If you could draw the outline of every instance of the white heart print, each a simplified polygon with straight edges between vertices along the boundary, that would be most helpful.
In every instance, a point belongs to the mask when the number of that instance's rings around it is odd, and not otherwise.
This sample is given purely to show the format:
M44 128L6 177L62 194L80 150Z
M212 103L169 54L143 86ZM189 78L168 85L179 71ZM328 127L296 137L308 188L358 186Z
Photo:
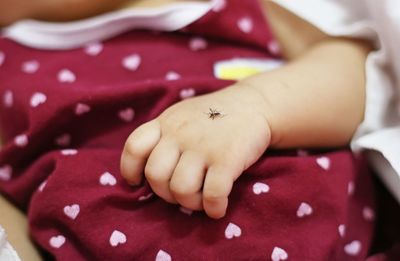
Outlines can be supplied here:
M186 208L182 206L181 205L180 210L181 212L185 214L190 216L191 214L192 216L193 210Z
M367 206L368 207L364 207L362 212L363 216L363 218L367 221L373 221L375 218L375 213L373 209Z
M227 239L231 239L235 237L240 237L242 232L241 228L237 225L233 223L229 223L225 230L225 236Z
M66 240L66 238L64 236L60 235L52 237L51 237L49 241L50 246L54 248L58 248L57 249L61 247L65 244Z
M14 139L14 143L19 147L23 147L27 146L29 141L28 140L28 136L24 134L23 134L16 136Z
M72 156L77 154L79 152L75 149L63 149L65 150L61 150L61 154L65 156Z
M5 166L0 167L0 180L5 181L9 181L11 179L12 175L12 167L8 165L3 165Z
M97 56L103 50L103 46L102 43L98 42L94 42L96 43L91 43L87 45L86 45L84 50L87 55L93 56Z
M341 237L344 237L345 235L346 230L346 226L344 224L340 224L338 227L338 232Z
M78 103L75 107L75 114L79 116L80 115L90 112L91 108L89 105L81 103Z
M253 185L253 193L257 195L261 195L260 194L269 192L270 188L267 184L259 182L258 182Z
M182 99L186 99L192 97L196 94L195 90L192 88L185 88L187 89L182 89L180 92L180 98Z
M8 108L12 107L14 103L14 99L13 92L9 90L5 91L5 92L3 96L3 102L4 106Z
M212 0L212 7L213 5L212 10L215 12L219 12L223 10L226 6L226 0Z
M5 56L4 52L0 51L0 66L4 63L5 59Z
M182 77L179 74L173 71L169 71L166 75L165 77L167 81L168 80L171 81L180 79Z
M32 74L36 72L39 68L40 67L39 62L35 60L30 60L32 61L27 61L22 64L21 69L24 72L28 74Z
M110 237L109 242L111 246L115 247L121 244L125 244L127 242L127 238L125 234L120 231L116 230L114 230Z
M63 69L59 71L58 76L58 81L62 83L71 83L75 82L76 78L75 74L70 70L68 69Z
M281 51L281 50L280 46L278 42L274 40L273 40L268 43L268 48L272 54L277 55L279 55Z
M200 37L193 37L195 38L191 38L189 42L189 46L190 50L194 51L198 51L206 49L208 45L207 41L204 38Z
M101 185L106 186L115 186L117 182L116 178L110 173L109 172L105 172L100 176L100 180L99 181Z
M130 122L134 119L135 113L135 111L131 108L125 108L127 109L120 110L118 113L118 117L122 120L126 122Z
M146 200L151 198L154 194L155 193L150 192L152 193L146 194L148 195L141 196L137 199L140 201L146 201Z
M253 22L251 18L249 17L244 17L240 19L239 19L237 23L238 28L243 32L248 34L249 32L250 34L253 29Z
M288 258L288 253L283 249L279 247L274 247L274 248L272 252L271 257L272 261L276 261L287 260Z
M80 206L77 204L72 204L74 205L69 205L65 206L63 210L65 215L71 219L74 220L76 219L80 212Z
M348 194L349 195L353 195L354 193L355 185L354 187L354 182L352 181L351 180L348 184L347 190Z
M316 162L321 168L325 170L329 170L331 165L331 162L329 158L324 156L322 157L320 157L316 159Z
M35 108L42 104L44 104L47 100L47 96L45 94L38 92L37 92L33 94L30 100L30 103L31 107Z
M160 249L157 254L155 260L156 261L171 261L172 259L170 255L171 254L169 254L163 250Z
M71 135L66 133L67 134L60 135L62 136L57 137L55 141L56 145L66 147L70 145L71 141Z
M123 57L122 63L123 67L128 70L132 71L136 71L140 65L141 63L141 59L140 55L136 54L133 54L128 56L124 58Z
M305 216L311 215L313 211L312 207L308 204L304 202L302 202L299 207L297 211L297 215L300 219L301 218Z
M359 254L362 246L360 241L356 240L355 240L344 246L344 249L345 253L351 256L355 256Z
M47 180L46 180L42 182L38 188L39 192L43 192L43 191L47 184Z

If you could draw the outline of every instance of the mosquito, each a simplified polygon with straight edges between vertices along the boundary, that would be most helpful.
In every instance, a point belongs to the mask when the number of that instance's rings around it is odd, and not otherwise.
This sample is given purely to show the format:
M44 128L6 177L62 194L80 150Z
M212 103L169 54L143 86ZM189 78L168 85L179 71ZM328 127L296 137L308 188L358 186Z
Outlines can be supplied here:
M207 113L210 119L214 120L214 119L218 117L222 117L225 116L215 109L209 108L209 112Z

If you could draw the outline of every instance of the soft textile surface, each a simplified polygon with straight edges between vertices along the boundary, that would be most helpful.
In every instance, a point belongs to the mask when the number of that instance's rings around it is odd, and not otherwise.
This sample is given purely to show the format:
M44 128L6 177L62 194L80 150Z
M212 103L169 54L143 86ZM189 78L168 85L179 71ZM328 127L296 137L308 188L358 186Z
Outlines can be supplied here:
M232 83L215 78L213 69L216 62L240 57L245 58L271 59L276 51L276 45L266 24L257 1L232 0L185 29L185 33L164 33L144 31L133 31L106 42L93 44L82 49L60 52L48 52L29 49L5 39L0 39L0 49L3 54L0 70L0 93L1 97L0 125L6 144L0 155L0 187L2 192L18 205L28 210L32 236L37 243L59 260L249 260L363 260L367 257L373 232L375 214L371 181L363 160L354 158L348 149L322 153L302 151L268 152L237 181L232 192L227 216L220 220L213 220L200 213L195 213L164 202L153 195L146 184L135 188L129 187L119 175L118 165L123 143L131 131L140 124L155 117L167 107L182 99L220 89Z

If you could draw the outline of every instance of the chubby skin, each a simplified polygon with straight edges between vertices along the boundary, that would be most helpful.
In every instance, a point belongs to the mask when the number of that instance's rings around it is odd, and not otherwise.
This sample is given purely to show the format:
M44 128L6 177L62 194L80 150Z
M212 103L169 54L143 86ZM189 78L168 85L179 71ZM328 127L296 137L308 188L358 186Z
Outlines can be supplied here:
M329 37L270 2L265 0L266 11L273 20L272 25L278 38L283 44L283 51L290 62L282 68L245 79L224 90L182 101L170 107L155 119L134 130L127 140L121 158L121 174L131 185L137 185L141 182L143 173L154 192L167 202L176 203L193 210L204 210L209 217L218 219L226 214L229 194L236 179L270 147L283 148L300 147L323 147L342 146L347 145L363 117L365 92L364 87L364 62L369 49L364 43L345 39L334 39ZM226 116L212 120L204 114L211 108L220 108Z
M263 110L264 101L258 92L248 90L239 86L233 86L223 90L183 101L172 106L155 119L141 126L132 133L126 142L121 161L121 171L125 178L132 184L139 184L142 178L141 174L144 169L145 177L155 193L170 203L177 203L189 209L200 210L204 209L210 217L219 218L225 214L229 195L234 181L239 177L241 173L256 161L266 149L270 141L270 129ZM212 118L206 113L209 106L224 109L223 116ZM252 124L242 124L250 120Z
M228 196L234 182L246 168L256 161L268 147L282 148L299 147L334 147L347 145L363 117L365 94L364 63L370 48L364 43L347 39L330 38L306 22L267 0L262 0L271 26L281 46L285 58L289 61L287 65L277 70L249 78L221 91L183 101L172 106L155 119L139 127L128 138L121 157L121 172L130 184L138 184L143 178L143 172L157 194L168 202L181 204L186 207L198 210L204 209L210 217L219 218L224 216L228 205ZM91 1L83 0L32 1L28 0L0 0L0 27L24 18L59 21L78 19L128 5L142 7L158 5L181 0L121 0L115 1L95 0ZM4 199L0 197L0 221L10 236L10 241L24 260L41 260L27 236L27 219ZM218 117L213 120L208 118L209 108L216 109L225 117ZM251 119L251 128L246 126Z

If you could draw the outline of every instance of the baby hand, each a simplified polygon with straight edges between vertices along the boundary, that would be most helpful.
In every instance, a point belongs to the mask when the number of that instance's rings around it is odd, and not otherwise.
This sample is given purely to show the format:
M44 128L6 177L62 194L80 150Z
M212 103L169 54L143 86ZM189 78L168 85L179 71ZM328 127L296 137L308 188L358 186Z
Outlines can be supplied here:
M165 110L159 117L138 127L127 139L121 158L121 172L124 178L131 184L140 184L143 171L148 182L155 193L165 200L171 203L177 203L189 209L198 210L204 209L208 216L215 218L220 218L224 216L228 205L228 198L234 181L263 154L270 142L271 133L269 125L265 116L265 102L258 93L246 86L233 86L217 92L182 101Z

